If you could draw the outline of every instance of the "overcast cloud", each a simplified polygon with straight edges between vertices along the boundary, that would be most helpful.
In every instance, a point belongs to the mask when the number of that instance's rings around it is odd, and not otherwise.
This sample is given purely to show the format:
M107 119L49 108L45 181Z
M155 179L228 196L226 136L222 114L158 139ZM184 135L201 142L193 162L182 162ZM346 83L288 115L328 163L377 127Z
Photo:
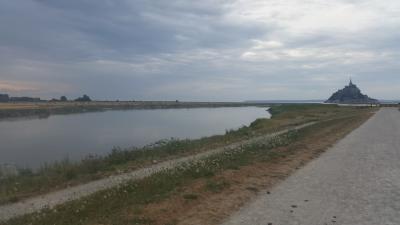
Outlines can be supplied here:
M398 99L400 91L399 61L400 39L400 0L349 0L345 1L305 0L282 1L278 0L208 0L196 1L172 0L168 1L116 0L0 0L0 91L15 95L28 95L48 98L66 95L71 98L85 93L96 99L151 100L195 100L228 101L258 99L325 99L334 91L347 83L349 76L370 96L381 99Z

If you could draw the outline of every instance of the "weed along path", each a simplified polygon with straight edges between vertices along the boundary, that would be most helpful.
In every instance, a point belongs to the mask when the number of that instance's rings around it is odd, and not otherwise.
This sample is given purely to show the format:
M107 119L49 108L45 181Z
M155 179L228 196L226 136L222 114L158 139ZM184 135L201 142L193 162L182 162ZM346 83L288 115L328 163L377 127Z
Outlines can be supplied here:
M72 187L66 189L32 198L19 202L0 206L0 221L4 221L15 217L39 211L45 208L51 208L66 202L84 197L99 191L107 189L121 185L129 181L145 178L158 172L176 167L182 164L199 160L215 154L236 149L243 145L251 144L265 139L269 139L288 132L291 130L297 130L316 124L313 122L286 129L278 132L254 138L236 143L220 148L213 149L205 152L190 156L180 158L159 163L152 166L137 170L127 173L113 176L103 179Z
M258 198L244 207L225 221L224 225L250 224L255 225L330 225L334 224L347 225L373 225L382 224L391 225L400 224L400 141L399 137L400 129L400 111L396 108L383 108L364 124L318 158L299 170L267 193L260 194Z

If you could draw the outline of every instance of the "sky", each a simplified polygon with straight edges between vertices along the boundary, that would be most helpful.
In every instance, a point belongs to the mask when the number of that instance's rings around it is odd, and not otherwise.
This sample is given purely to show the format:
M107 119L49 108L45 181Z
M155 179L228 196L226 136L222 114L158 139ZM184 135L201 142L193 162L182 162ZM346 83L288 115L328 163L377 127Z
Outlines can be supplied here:
M199 1L177 0L0 0L0 92L16 96L28 95L47 99L64 95L72 99L85 93L95 99L112 100L161 100L214 101L327 99L333 92L347 84L350 77L369 96L380 99L400 99L400 87L400 1L396 0L233 0L203 0Z

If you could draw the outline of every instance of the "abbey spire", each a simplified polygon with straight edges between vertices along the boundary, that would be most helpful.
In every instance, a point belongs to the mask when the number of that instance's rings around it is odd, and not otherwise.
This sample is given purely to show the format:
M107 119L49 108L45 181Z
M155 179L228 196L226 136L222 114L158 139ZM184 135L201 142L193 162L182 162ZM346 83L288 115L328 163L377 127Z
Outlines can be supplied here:
M378 100L371 98L366 95L363 94L359 88L355 85L350 77L349 85L342 89L336 92L326 101L324 102L329 103L350 104L378 104L379 102Z

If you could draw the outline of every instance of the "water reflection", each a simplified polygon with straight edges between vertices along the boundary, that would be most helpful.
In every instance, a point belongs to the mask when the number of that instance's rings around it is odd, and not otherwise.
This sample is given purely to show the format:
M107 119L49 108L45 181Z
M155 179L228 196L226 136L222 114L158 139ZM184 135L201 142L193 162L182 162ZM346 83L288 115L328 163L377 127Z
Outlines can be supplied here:
M123 147L142 146L165 138L198 138L218 134L223 134L225 130L238 128L244 125L248 125L257 118L270 117L265 108L249 107L207 108L140 110L112 111L65 115L57 115L42 119L25 119L0 122L0 139L1 143L0 156L0 163L14 163L19 166L36 167L44 163L69 158L74 160L79 159L89 154L103 154L108 152L115 146Z

